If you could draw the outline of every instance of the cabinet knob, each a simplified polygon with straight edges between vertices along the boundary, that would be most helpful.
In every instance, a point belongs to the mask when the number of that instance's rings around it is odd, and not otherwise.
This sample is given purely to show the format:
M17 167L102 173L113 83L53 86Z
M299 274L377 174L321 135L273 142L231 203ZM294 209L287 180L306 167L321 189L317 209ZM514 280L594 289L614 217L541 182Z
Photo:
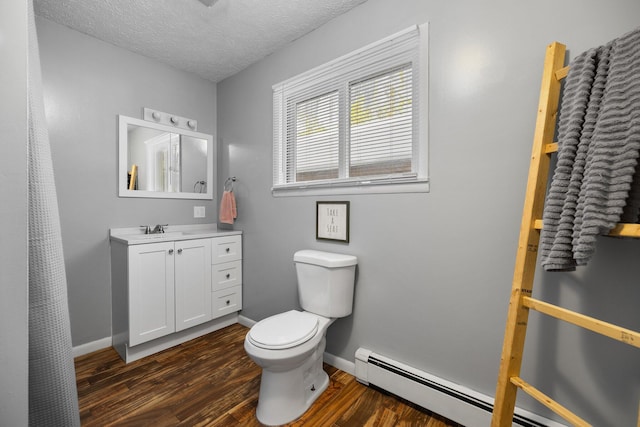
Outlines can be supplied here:
M229 253L230 252L230 248L226 248L226 252Z
M178 254L181 254L183 250L184 249L180 248L177 250Z
M228 273L226 275L226 279L229 279L231 275Z
M169 255L172 255L174 251L173 249L169 249L168 252Z
M226 305L229 305L230 304L230 300L226 300Z

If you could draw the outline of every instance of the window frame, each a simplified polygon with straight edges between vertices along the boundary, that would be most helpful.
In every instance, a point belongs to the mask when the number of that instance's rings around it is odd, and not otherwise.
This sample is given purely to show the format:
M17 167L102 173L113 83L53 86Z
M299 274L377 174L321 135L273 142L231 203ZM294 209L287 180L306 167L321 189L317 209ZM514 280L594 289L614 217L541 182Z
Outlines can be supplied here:
M273 180L272 195L277 196L297 196L378 193L429 192L428 161L428 23L412 26L391 36L369 45L273 86ZM339 157L348 156L349 110L349 86L357 82L368 79L377 74L384 74L409 63L412 70L412 104L412 115L414 136L412 140L412 163L416 164L414 172L392 176L343 178L311 181L285 182L292 169L286 166L292 164L295 169L295 159L287 163L287 140L288 121L296 121L296 115L291 113L291 106L337 91L339 100L339 115L345 115L339 121ZM340 163L339 168L348 167Z

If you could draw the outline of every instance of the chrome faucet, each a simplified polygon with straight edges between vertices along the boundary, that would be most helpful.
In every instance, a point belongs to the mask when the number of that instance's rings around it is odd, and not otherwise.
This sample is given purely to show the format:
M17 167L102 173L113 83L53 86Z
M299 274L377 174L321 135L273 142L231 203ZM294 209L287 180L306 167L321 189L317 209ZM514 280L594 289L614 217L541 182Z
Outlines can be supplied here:
M153 234L163 233L165 232L164 227L168 226L168 224L157 224L153 229L151 232Z

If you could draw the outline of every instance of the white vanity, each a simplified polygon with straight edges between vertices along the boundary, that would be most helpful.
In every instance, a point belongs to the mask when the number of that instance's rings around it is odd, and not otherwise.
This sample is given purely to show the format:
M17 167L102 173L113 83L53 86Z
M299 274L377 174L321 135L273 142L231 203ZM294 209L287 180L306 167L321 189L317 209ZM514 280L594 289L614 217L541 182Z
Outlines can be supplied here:
M112 289L112 324L113 346L127 363L238 322L238 312L242 307L242 236L240 231L217 231L215 224L169 226L163 234L145 234L142 228L110 229Z

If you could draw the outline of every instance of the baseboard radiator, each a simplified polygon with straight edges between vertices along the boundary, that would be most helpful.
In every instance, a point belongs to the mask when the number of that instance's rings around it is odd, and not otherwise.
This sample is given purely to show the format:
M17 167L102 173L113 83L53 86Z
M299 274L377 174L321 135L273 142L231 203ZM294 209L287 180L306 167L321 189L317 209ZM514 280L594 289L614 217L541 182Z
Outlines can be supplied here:
M360 347L356 352L355 363L355 374L357 380L366 385L372 385L391 393L435 413L468 427L485 427L490 425L493 406L493 398L448 381ZM516 407L516 413L513 420L513 426L534 427L559 427L564 425Z

